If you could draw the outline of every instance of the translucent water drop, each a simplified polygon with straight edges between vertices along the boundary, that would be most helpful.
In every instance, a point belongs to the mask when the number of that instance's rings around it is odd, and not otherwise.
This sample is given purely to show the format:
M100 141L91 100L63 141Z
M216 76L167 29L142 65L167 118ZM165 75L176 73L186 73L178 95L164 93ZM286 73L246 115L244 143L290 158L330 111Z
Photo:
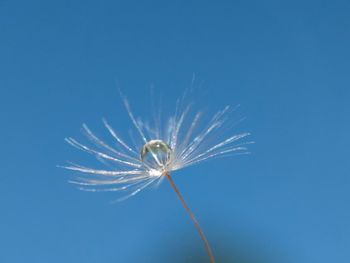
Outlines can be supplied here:
M163 170L170 163L172 156L172 151L170 147L164 142L161 140L151 140L144 145L141 150L140 155L142 162L146 164L150 168L157 170Z

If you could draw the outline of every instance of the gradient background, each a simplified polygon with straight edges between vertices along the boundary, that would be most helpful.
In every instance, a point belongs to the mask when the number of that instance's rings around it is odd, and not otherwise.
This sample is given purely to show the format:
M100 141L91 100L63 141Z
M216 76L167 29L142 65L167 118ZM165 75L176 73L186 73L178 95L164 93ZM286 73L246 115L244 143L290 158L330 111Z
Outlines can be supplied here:
M129 200L115 205L110 204L116 195L80 192L66 182L75 174L55 167L67 160L86 161L87 156L63 142L66 136L81 138L81 124L85 122L99 134L104 134L101 119L105 116L120 133L125 135L131 126L118 95L118 87L128 96L136 114L144 117L143 110L149 108L149 92L152 84L170 109L189 84L194 72L200 87L200 103L212 113L227 104L241 105L238 115L247 118L236 130L250 131L256 143L250 147L251 155L215 160L178 172L174 179L197 216L220 262L294 262L298 263L325 262L350 262L349 100L350 96L350 1L211 1L4 1L0 2L0 118L1 122L0 183L0 263L35 262L95 263L122 262L205 262L206 254L192 224L166 181L156 190L148 190Z

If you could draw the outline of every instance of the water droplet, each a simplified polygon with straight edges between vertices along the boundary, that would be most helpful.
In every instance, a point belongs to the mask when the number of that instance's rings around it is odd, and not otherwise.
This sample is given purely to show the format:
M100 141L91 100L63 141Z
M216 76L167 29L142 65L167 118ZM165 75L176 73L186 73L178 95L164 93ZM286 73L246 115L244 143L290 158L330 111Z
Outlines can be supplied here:
M141 150L140 155L142 162L146 164L150 168L157 170L163 170L170 163L172 156L172 151L170 147L166 143L161 140L151 140L144 145Z

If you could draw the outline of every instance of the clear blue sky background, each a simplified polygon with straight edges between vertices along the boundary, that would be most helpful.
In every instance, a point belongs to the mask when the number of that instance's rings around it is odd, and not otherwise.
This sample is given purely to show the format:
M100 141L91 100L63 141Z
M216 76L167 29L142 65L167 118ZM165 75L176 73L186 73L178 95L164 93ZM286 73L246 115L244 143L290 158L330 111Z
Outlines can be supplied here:
M69 135L81 139L80 129L83 122L103 134L101 118L106 117L121 134L126 134L131 125L121 104L117 88L123 89L139 115L150 106L149 93L151 84L171 107L189 84L194 72L200 85L200 103L212 112L227 104L241 105L238 115L247 118L237 129L251 132L255 144L251 146L251 155L216 160L178 172L174 179L197 215L218 257L228 256L220 262L232 262L234 250L242 257L258 257L249 262L294 262L298 263L325 262L349 262L350 256L349 100L350 96L350 1L14 1L2 0L0 4L0 118L1 122L0 181L0 263L34 262L98 263L127 262L195 262L195 253L205 258L205 252L195 230L166 181L157 190L149 190L120 204L109 205L115 194L97 194L78 191L66 181L74 175L55 166L69 160L85 160L86 155L73 149L62 140Z

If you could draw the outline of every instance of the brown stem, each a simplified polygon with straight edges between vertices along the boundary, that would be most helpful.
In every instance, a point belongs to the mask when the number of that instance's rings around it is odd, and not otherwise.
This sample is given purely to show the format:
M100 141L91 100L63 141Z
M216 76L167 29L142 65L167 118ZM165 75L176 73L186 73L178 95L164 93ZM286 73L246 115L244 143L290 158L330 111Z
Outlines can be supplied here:
M169 181L171 185L181 202L185 209L186 210L195 226L195 227L201 238L204 243L206 251L207 251L211 263L215 263L215 260L212 252L208 242L198 222L193 213L185 201L182 195L177 187L174 182L169 173L164 173L164 175Z

